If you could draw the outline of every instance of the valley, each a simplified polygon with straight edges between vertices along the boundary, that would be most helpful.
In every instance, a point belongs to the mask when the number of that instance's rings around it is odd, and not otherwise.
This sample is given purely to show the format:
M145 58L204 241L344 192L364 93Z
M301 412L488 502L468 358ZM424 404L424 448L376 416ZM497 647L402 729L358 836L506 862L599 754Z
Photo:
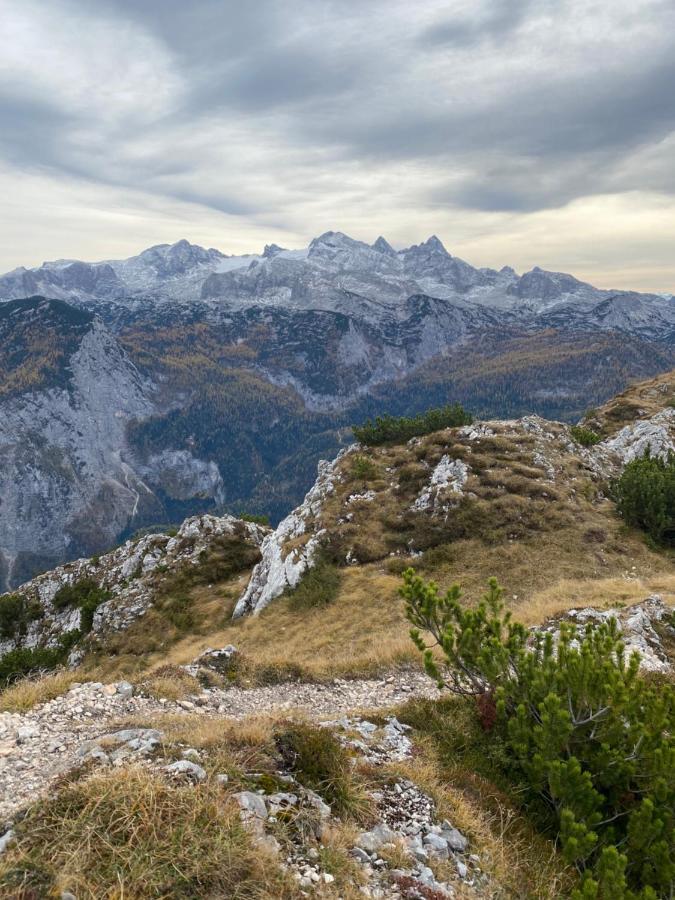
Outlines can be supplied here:
M457 400L481 418L535 414L571 422L634 382L671 369L674 359L675 312L671 298L596 289L567 275L534 270L519 277L512 269L477 269L448 253L437 238L397 252L382 238L371 245L328 231L297 252L268 246L263 253L234 258L184 242L154 247L128 260L97 263L61 261L0 276L1 383L3 503L0 507L0 587L9 588L58 563L87 554L100 553L146 527L177 525L188 515L222 512L266 515L275 525L299 502L312 481L318 459L332 456L351 441L351 426L380 413L407 415Z

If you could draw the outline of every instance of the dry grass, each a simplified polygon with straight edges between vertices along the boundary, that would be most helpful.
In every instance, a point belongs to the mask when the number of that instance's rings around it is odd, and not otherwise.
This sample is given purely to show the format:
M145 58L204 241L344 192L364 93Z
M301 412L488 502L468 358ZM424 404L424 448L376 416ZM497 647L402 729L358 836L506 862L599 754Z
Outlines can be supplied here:
M282 873L276 861L253 843L239 821L238 810L219 785L177 786L142 768L99 773L63 788L60 792L35 806L17 827L17 842L3 857L0 867L0 897L16 900L58 897L61 891L70 891L81 900L148 900L152 898L220 896L250 900L294 898L300 895L289 877Z
M166 665L152 673L140 683L140 688L144 693L156 699L179 700L184 699L191 695L201 691L201 685L197 679L181 669L175 666Z
M25 678L0 693L0 712L24 712L64 694L70 689L71 684L78 680L76 673L65 671L58 672L36 678Z
M612 434L636 419L650 417L675 402L675 369L646 381L642 381L630 386L627 390L613 398L601 407L588 413L582 422L593 429L604 436Z
M675 606L675 574L664 572L643 577L629 576L599 579L563 579L536 593L525 602L512 602L511 606L517 619L527 625L539 624L547 619L573 608L588 606L606 608L635 605L654 593L662 595L666 603Z
M233 641L253 667L278 667L281 672L291 663L301 668L308 677L323 679L336 676L374 673L395 665L417 661L417 656L408 637L403 605L398 596L399 579L382 571L377 565L345 568L337 598L325 608L308 610L299 617L287 600L274 603L259 616L242 620L227 629L227 639Z

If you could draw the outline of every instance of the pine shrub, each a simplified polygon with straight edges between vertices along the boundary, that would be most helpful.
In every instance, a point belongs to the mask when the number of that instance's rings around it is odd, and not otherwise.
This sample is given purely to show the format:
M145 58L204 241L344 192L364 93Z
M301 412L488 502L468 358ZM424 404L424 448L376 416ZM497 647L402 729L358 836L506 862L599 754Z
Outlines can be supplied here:
M596 432L586 427L577 425L571 427L570 431L571 435L575 441L585 447L593 446L601 441L601 436Z
M441 595L435 582L426 582L408 568L401 591L412 627L411 637L424 656L426 670L437 682L455 693L477 697L476 714L503 739L515 779L525 784L525 800L531 807L545 805L547 823L566 861L577 867L581 876L574 900L633 900L672 896L675 886L675 691L673 684L649 682L639 676L639 655L626 656L615 620L586 626L581 632L568 623L561 623L556 634L531 635L504 610L501 587L492 578L487 593L475 609L463 608L457 584ZM443 653L445 667L438 664L438 649Z
M458 403L439 408L431 409L414 417L395 417L388 415L369 420L358 426L351 426L354 436L358 442L368 446L375 446L387 443L402 443L413 437L427 434L447 428L470 424L474 418Z
M671 452L666 459L650 455L648 449L644 456L627 464L614 486L614 496L620 513L627 523L642 529L657 543L667 546L675 546L675 454Z

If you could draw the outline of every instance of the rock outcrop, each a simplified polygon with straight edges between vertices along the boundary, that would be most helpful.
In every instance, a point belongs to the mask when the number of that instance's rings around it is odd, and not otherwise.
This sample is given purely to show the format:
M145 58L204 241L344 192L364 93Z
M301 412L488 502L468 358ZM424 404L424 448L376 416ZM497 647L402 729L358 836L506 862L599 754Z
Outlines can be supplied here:
M82 559L57 568L26 583L14 595L23 599L31 612L31 620L11 638L0 639L0 657L19 646L29 648L57 646L63 637L81 627L82 611L76 606L55 606L54 601L60 590L67 586L75 587L85 581L91 581L100 588L102 601L94 613L89 636L99 638L123 630L144 615L153 602L157 590L182 572L195 569L218 539L227 536L255 548L259 548L270 531L264 527L229 516L220 517L205 515L185 520L175 534L148 534L135 541L130 540L110 553L97 557ZM80 651L76 648L71 660L76 662Z
M340 453L333 462L321 461L316 482L307 494L302 504L283 520L272 534L264 539L261 546L262 560L254 569L248 587L235 606L233 617L237 618L250 613L258 613L287 589L296 587L302 576L313 564L323 536L322 528L318 525L324 500L334 492L340 464L347 454L353 452L353 447Z
M571 622L581 630L589 623L599 624L614 619L621 633L627 658L634 652L640 653L641 669L647 672L667 673L673 671L675 660L669 655L667 644L675 639L675 610L665 604L661 596L654 595L635 605L605 609L589 607L580 609L572 609L553 619L533 631L556 633L561 619Z

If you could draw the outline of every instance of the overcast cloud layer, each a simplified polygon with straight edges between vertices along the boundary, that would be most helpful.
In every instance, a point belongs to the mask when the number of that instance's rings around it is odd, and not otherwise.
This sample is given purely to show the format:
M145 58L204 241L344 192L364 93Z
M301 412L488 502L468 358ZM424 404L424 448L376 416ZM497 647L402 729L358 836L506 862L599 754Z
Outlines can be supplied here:
M675 291L675 3L671 0L403 0L250 0L95 0L0 0L4 30L0 65L0 271L61 256L95 259L131 255L149 244L185 238L232 253L260 249L263 241L298 247L323 230L339 229L372 242L380 232L399 247L438 233L450 251L478 265L541 266L569 271L603 286Z

